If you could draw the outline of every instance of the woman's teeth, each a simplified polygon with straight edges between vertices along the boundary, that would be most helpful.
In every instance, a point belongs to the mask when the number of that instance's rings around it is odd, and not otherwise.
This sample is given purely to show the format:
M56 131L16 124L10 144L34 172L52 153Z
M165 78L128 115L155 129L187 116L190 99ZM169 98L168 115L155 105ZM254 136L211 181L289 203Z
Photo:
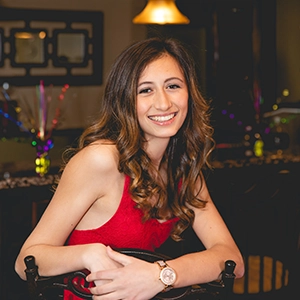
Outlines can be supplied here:
M170 115L164 116L149 116L150 119L154 121L161 122L167 121L171 119L175 116L175 113Z

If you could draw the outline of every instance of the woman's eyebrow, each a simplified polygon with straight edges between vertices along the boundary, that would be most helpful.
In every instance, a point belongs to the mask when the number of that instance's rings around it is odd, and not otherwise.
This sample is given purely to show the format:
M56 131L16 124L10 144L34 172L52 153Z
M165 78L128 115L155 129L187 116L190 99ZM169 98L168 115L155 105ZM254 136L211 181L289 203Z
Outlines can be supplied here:
M150 81L144 81L140 83L139 82L138 87L145 84L151 84L154 82Z
M178 77L170 77L172 78L168 78L164 81L166 82L170 81L175 79L176 80L180 80L178 81L184 82L184 79L182 79Z

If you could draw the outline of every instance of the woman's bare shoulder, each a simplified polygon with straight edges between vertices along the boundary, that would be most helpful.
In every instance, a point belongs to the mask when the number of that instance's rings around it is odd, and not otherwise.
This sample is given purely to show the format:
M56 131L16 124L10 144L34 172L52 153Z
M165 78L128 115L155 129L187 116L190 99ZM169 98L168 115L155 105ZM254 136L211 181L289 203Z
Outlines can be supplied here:
M70 165L71 168L75 167L76 168L79 166L85 168L89 168L91 172L95 171L100 172L106 172L112 170L118 169L119 155L115 145L106 143L99 141L100 142L95 142L87 146L79 151L69 162L67 166Z
M109 187L108 183L114 182L122 177L119 171L118 166L119 158L116 146L102 143L94 143L82 149L72 157L65 167L60 180L60 186L71 186L76 190L80 185L81 189L83 186L91 192L94 191L94 197L100 197L106 192Z

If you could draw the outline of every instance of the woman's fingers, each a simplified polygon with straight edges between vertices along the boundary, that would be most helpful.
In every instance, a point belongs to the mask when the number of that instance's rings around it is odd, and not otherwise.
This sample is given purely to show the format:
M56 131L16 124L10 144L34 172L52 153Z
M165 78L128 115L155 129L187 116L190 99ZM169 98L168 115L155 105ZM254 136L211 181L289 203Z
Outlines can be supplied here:
M116 262L124 266L125 266L131 263L134 259L133 257L129 256L113 250L110 246L107 246L107 253L109 257L110 258Z

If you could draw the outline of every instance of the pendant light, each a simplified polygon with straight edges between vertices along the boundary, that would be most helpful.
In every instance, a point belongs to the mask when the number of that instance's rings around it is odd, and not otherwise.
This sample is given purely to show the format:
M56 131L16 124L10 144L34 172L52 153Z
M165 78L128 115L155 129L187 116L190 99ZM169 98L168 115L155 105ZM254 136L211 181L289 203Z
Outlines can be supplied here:
M144 10L133 19L133 24L158 24L162 25L169 24L186 24L190 23L190 20L180 12L175 3L175 0L149 0Z

